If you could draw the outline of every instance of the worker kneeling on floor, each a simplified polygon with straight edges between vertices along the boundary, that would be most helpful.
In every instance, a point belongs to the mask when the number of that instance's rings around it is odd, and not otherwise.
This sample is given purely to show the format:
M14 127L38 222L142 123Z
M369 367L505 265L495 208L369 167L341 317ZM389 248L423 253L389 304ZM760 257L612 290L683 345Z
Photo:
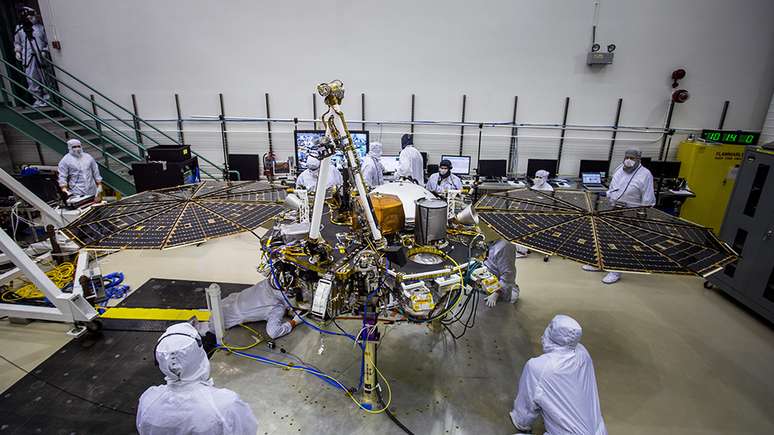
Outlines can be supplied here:
M292 329L303 321L296 313L291 320L285 321L284 317L289 308L280 290L276 290L272 288L268 279L267 279L236 293L232 293L221 301L221 308L225 329L231 328L242 323L266 321L266 332L272 340L291 333ZM209 332L214 334L215 326L213 322L200 323L197 328L200 334L204 336Z
M157 342L155 350L155 362L165 376L166 384L148 388L139 399L136 427L140 435L175 435L179 434L212 435L254 435L257 431L257 421L250 407L231 390L214 387L210 374L210 364L202 345L202 341L196 329L190 323L181 323L170 326Z

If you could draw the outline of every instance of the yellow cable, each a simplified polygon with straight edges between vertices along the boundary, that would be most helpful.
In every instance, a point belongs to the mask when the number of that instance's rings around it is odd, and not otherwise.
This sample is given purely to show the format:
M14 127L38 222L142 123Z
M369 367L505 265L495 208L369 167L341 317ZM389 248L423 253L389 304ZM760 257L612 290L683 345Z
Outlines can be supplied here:
M7 302L14 302L26 299L42 299L46 295L33 284L26 281L24 281L29 283L17 289L3 293L1 300ZM48 271L46 274L57 287L61 289L67 286L73 279L75 268L73 263L65 262Z
M230 345L223 341L223 346L230 351L241 351L250 349L261 343L263 340L259 338L260 334L252 328L248 326L243 324L238 324L243 328L249 331L254 334L252 337L254 341L252 344L244 346L239 347Z

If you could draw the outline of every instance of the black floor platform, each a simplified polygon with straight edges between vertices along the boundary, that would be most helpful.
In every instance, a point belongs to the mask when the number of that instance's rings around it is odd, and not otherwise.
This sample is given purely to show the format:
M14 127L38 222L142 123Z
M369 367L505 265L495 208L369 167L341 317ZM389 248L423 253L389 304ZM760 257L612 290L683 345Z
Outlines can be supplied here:
M212 282L177 280L151 278L117 306L132 308L142 307L147 308L199 309L207 309L205 290ZM253 284L219 283L221 290L221 294L223 298L232 293L243 289Z
M110 434L135 434L135 416L139 397L149 386L163 384L163 375L153 363L153 349L160 332L173 322L104 319L104 327L101 332L88 334L71 341L26 376L0 395L0 434ZM129 307L192 309L207 308L203 290L210 282L157 279L150 279L119 305ZM249 286L245 284L219 283L223 297Z

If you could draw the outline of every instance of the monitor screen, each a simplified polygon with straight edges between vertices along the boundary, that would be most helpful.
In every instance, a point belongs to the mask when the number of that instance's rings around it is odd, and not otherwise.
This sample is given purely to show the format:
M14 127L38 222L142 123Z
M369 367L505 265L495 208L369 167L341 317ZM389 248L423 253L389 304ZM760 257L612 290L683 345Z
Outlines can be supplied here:
M468 175L470 172L470 168L471 156L462 156L442 155L442 160L449 160L452 165L452 173L459 175Z
M478 173L480 176L491 177L506 177L506 169L507 161L503 159L501 160L479 160L478 165Z
M295 134L295 140L296 166L298 174L306 169L306 160L310 150L314 150L316 142L325 134L325 130L298 130L294 132ZM362 159L368 153L369 147L369 131L350 131L358 156ZM337 151L331 158L331 162L335 168L341 169L344 167L345 157L342 151Z
M581 174L582 178L582 183L585 184L600 184L601 182L601 173L597 172L591 173L587 173L585 172Z
M527 177L534 177L536 172L541 169L545 170L549 172L549 178L554 178L557 174L557 160L553 159L529 159L527 167Z
M678 178L681 166L681 161L652 161L647 164L649 165L643 165L650 170L654 178Z
M380 160L384 168L384 173L393 173L397 171L399 166L399 155L383 155Z
M606 160L580 160L579 175L580 177L584 173L599 173L602 178L606 178L610 166L610 162Z

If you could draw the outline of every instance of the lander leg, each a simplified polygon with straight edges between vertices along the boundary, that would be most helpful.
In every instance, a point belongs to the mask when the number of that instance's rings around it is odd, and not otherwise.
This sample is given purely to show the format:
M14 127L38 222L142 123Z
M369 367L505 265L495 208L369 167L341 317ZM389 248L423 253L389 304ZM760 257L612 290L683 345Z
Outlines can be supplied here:
M373 409L377 407L378 399L376 392L378 385L378 380L375 365L377 358L377 348L379 337L379 332L374 325L372 330L366 329L364 357L365 358L363 391L361 401L363 406L369 409Z

